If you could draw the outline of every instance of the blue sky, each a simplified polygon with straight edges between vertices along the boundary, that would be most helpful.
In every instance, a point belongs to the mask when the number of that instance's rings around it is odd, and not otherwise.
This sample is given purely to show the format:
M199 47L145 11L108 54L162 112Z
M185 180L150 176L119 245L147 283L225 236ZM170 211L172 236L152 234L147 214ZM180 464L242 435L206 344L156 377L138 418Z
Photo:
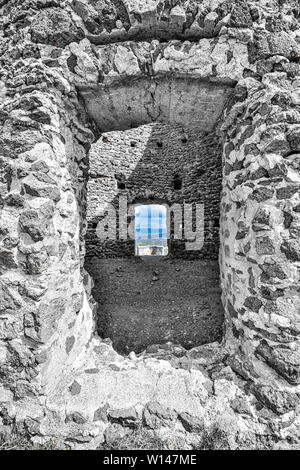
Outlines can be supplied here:
M160 238L167 239L167 212L165 207L161 205L140 205L135 208L135 239L142 238L155 239Z

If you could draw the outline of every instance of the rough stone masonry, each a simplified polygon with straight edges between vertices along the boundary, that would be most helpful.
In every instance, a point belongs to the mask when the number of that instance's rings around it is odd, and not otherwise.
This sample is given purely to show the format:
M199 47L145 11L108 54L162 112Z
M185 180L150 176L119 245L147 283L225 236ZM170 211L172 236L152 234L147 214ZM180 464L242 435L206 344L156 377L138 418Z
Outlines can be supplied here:
M91 148L89 155L89 174L87 186L86 220L87 230L85 241L86 254L84 267L91 276L94 284L92 295L97 304L97 323L100 336L111 338L114 349L121 353L133 351L138 353L158 343L174 342L188 348L222 339L224 316L221 300L220 275L218 258L219 236L220 200L222 184L222 149L216 132L202 134L197 127L193 129L185 122L181 125L172 126L158 122L131 129L105 133ZM161 204L170 210L168 257L156 257L150 260L135 256L134 240L127 235L129 226L126 231L126 240L121 232L122 220L134 222L134 207L144 203ZM187 250L185 240L176 238L178 232L187 232L185 221L188 207L204 204L204 244L201 250ZM104 239L98 233L99 223L106 223L109 216L103 218L103 214L108 207L113 208L111 226L115 227L115 240ZM120 213L126 204L126 214Z
M183 448L194 448L206 431L217 429L225 435L228 449L282 448L295 449L300 447L299 395L300 391L300 298L299 294L300 236L300 9L298 0L177 0L73 0L0 0L0 211L0 406L1 426L29 434L34 442L44 442L54 437L74 448L97 448L144 425L171 446L176 441ZM119 356L108 342L95 333L95 304L91 296L91 280L84 270L86 195L90 147L103 133L156 122L177 125L184 121L221 136L223 172L220 226L220 272L226 331L222 344L214 343L188 350L171 345L148 354Z

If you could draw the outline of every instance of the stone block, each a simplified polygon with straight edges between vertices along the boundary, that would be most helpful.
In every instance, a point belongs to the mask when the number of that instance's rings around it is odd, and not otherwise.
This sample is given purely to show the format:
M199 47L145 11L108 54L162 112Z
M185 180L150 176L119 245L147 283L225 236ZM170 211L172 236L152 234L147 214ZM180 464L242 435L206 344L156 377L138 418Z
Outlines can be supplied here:
M270 367L271 367L282 377L289 383L293 385L300 385L300 355L299 351L290 349L288 347L274 346L269 345L266 340L262 340L256 350L256 353L263 357Z

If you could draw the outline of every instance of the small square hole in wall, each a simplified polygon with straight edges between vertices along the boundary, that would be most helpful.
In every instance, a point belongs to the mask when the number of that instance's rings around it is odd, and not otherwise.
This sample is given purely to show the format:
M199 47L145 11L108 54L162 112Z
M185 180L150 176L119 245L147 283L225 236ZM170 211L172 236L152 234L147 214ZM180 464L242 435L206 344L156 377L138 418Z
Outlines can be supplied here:
M199 168L197 172L197 177L203 177L201 176L205 175L206 171L206 168Z
M158 148L162 148L163 147L163 143L161 141L157 141L157 146Z
M181 190L182 188L182 179L177 175L175 175L173 182L174 191L175 190Z
M131 147L136 147L137 143L136 141L131 141L130 143Z
M117 184L117 188L121 190L125 190L126 189L126 185L125 182L121 181L118 181Z

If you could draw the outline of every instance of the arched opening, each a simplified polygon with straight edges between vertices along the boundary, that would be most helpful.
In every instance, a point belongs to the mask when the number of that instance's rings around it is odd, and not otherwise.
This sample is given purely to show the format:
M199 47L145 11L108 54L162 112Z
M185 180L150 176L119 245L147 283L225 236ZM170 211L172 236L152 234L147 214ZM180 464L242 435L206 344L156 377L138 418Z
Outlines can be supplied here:
M145 205L139 205L135 207L135 256L168 256L168 235L169 237L167 226L167 210L165 206L156 204L149 204Z

